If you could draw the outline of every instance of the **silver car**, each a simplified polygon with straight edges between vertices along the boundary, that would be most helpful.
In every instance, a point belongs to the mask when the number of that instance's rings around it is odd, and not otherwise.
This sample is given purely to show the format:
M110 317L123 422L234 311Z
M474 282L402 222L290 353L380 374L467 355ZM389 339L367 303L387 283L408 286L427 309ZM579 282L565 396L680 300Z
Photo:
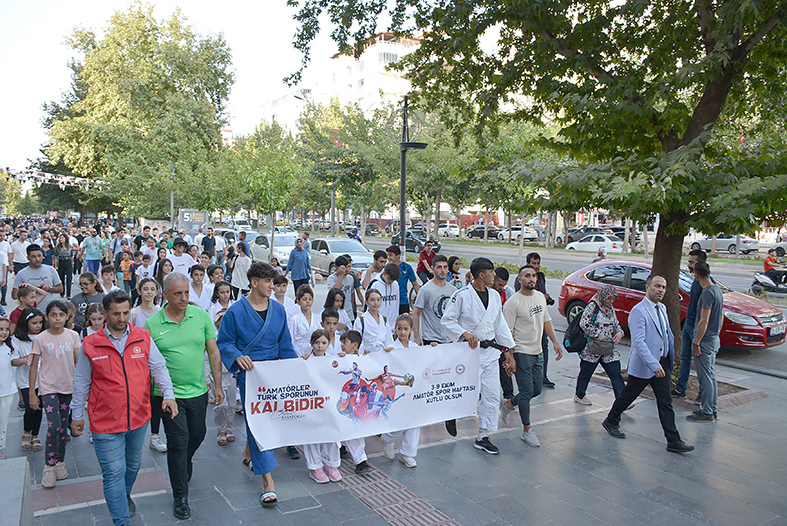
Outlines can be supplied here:
M334 273L336 266L334 262L337 256L346 254L350 255L352 259L352 267L354 271L359 271L364 270L373 264L373 252L357 240L346 238L332 237L313 239L312 244L311 266L314 271L322 274L328 276Z
M732 254L736 253L736 235L722 234L717 235L716 248L719 251L727 251ZM760 247L758 240L742 235L740 236L741 242L740 253L745 254L758 251ZM712 246L712 235L705 238L693 241L690 245L690 250L703 250L710 253Z
M281 266L286 270L290 253L295 247L295 243L299 236L290 234L281 234L277 233L273 238L273 257L277 258ZM260 234L250 243L251 249L251 257L253 261L269 262L271 255L270 245L271 239L271 234Z

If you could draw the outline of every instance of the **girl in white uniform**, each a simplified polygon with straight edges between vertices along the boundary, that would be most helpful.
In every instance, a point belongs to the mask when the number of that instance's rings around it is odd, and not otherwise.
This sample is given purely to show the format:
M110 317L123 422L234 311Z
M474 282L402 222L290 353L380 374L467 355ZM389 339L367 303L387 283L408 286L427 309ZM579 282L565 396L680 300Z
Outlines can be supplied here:
M311 352L311 337L314 331L322 329L320 317L314 314L311 309L314 299L313 290L307 285L302 285L298 290L296 294L296 304L299 308L297 312L292 312L288 318L288 325L296 353L300 356Z
M395 459L396 453L395 443L401 436L402 438L399 450L400 454L400 462L409 468L413 468L417 467L416 458L420 436L420 427L387 433L381 435L384 456L391 460ZM392 343L393 349L409 348L413 342L410 339L413 328L413 319L408 313L397 316L395 328L396 327L397 340ZM433 342L432 347L438 344Z
M339 446L337 442L302 445L307 467L310 471L310 478L319 484L331 482L339 482L342 478L338 468L341 464ZM318 360L325 358L329 342L329 333L323 329L318 329L311 334L310 339L311 352L302 354L303 359L308 359L311 354ZM304 286L299 288L299 292Z
M216 321L216 315L222 310L226 310L233 304L231 286L229 282L221 280L215 283L210 306L207 311L212 321Z
M393 341L391 331L388 326L385 317L379 314L379 310L382 300L382 294L377 290L370 287L367 291L365 297L367 310L355 320L353 328L361 334L362 338L362 343L361 347L365 354L384 350L389 352L392 348Z

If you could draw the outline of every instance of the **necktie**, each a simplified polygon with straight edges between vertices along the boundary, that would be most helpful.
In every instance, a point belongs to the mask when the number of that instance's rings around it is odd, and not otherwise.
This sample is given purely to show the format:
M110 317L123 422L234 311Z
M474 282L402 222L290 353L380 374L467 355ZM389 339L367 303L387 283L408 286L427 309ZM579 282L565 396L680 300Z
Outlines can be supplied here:
M660 305L657 304L655 308L657 313L657 315L659 322L659 327L661 334L664 339L666 344L667 337L666 334L666 327L664 322L664 318L661 311ZM668 347L665 345L662 349L662 356L666 356L665 349Z

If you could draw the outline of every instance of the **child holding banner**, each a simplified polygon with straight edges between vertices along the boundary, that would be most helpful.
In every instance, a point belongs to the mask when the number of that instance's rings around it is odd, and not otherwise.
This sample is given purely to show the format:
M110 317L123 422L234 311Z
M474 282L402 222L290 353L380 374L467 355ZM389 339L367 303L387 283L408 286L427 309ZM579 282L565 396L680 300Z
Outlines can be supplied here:
M343 446L350 454L355 464L355 473L359 475L370 473L373 468L368 464L365 449L365 439L363 438L342 441ZM341 351L338 356L342 357L351 354L358 355L362 342L361 334L355 330L349 330L341 336ZM356 383L360 383L361 371L354 363L354 369L340 374L351 374L356 381ZM366 300L368 301L369 295L367 294ZM361 318L359 317L356 322Z
M337 468L341 465L341 459L338 445L335 441L327 443L309 444L302 445L307 467L310 471L309 477L319 484L341 481L342 477ZM329 335L326 330L320 329L313 332L310 339L311 349L311 355L315 357L324 357L329 344ZM309 353L302 355L303 359L308 359Z
M340 321L340 315L337 310L330 308L325 308L321 315L322 327L327 332L329 343L326 353L329 355L338 355L341 351L341 343L339 335L336 334Z
M391 330L388 326L386 317L380 314L379 310L382 302L382 295L380 291L370 287L366 292L365 298L367 310L355 320L353 328L361 334L362 338L362 343L361 347L365 354L384 350L389 352L393 343Z

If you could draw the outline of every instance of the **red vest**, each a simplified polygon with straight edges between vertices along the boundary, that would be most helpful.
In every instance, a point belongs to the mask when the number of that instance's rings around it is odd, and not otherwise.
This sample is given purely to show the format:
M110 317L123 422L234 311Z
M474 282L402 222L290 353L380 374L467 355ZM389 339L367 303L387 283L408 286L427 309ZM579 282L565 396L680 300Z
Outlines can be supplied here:
M145 425L151 418L150 400L151 384L151 374L148 363L150 348L150 335L148 330L129 325L130 330L122 357L102 330L87 337L83 341L84 355L91 361L92 369L91 389L88 401L88 414L90 422L90 428L93 433L115 433L131 431Z

